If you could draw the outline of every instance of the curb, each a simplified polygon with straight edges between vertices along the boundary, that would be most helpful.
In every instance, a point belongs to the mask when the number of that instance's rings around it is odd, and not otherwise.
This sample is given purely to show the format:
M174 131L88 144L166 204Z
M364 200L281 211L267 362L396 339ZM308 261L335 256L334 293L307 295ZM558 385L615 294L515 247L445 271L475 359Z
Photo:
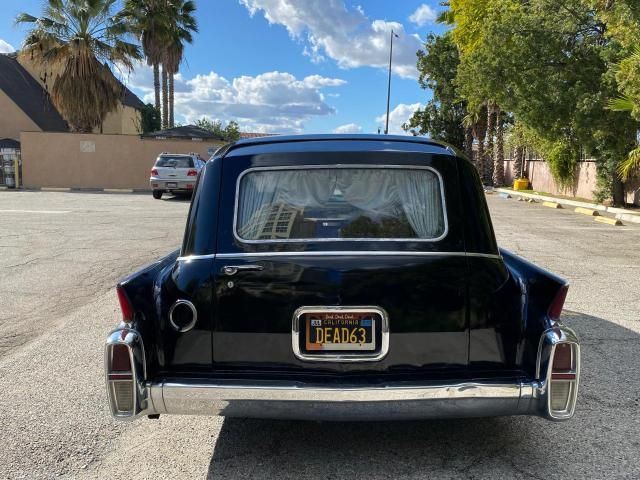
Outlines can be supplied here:
M574 212L589 216L598 216L600 215L599 211L593 209L589 209L584 207L576 207L574 211Z
M124 189L116 188L97 188L75 187L38 187L36 188L21 188L21 190L30 191L53 192L91 193L106 193L129 194L144 194L151 193L151 189L140 189L128 188ZM4 189L1 186L0 189Z
M590 210L594 210L600 212L606 212L611 214L615 214L616 220L623 220L630 223L640 224L640 212L636 213L631 212L625 209L614 207L608 207L604 205L590 203L541 195L515 191L502 188L496 188L495 191L501 193L506 193L510 195L523 197L529 199L533 199L545 202L550 202L574 207L578 207Z
M547 207L555 209L561 209L562 207L562 205L556 202L550 201L543 201L542 205L546 207Z
M614 226L623 226L623 224L619 219L615 218L605 217L599 216L594 218L595 221L601 223L608 224Z

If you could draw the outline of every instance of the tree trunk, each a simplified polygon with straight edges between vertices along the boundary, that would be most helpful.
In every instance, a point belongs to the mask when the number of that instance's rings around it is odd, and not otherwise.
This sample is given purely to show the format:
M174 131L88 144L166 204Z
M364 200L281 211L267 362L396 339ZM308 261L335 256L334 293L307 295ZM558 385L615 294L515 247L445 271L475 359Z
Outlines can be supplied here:
M625 187L623 182L618 175L614 171L613 178L613 203L615 207L625 207Z
M169 86L168 84L169 92L169 128L174 128L174 74L170 73L168 77Z
M524 176L523 168L524 164L524 147L521 145L516 145L515 150L513 164L513 169L512 173L514 180L520 178Z
M466 128L465 129L465 152L468 158L473 162L473 132L472 128L468 127Z
M160 111L160 78L159 65L156 63L154 63L153 66L154 85L155 99L155 106L158 111Z
M495 119L496 117L495 112L496 108L494 103L490 101L487 107L487 118L486 141L486 145L484 167L482 173L484 183L491 185L493 181L493 153L494 147Z
M503 125L502 111L496 106L496 119L495 123L496 139L494 155L493 182L494 186L503 186L505 182L504 173L504 148Z
M163 65L162 72L162 128L164 129L168 128L168 77L166 68Z

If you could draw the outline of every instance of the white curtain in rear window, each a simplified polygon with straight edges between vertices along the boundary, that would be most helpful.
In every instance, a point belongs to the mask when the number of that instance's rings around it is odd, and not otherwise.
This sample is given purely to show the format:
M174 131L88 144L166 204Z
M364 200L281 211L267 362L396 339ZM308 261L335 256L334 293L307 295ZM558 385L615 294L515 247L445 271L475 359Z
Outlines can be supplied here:
M323 217L330 217L334 223L341 225L336 238L341 239L357 238L349 235L349 223L356 219L364 218L373 223L383 224L387 221L408 222L411 235L402 235L409 238L432 239L440 237L444 232L444 217L439 178L435 173L427 169L351 168L329 169L269 170L251 172L244 176L240 186L237 216L237 231L240 237L247 240L270 239L296 239L292 234L296 230L290 228L280 238L263 235L270 221L278 221L276 213L285 210L295 217L293 222L321 222ZM306 235L296 238L327 238L319 228L312 236L307 229ZM358 238L369 238L368 234ZM335 218L337 209L340 214ZM396 234L390 238L399 238ZM380 237L374 234L371 238Z

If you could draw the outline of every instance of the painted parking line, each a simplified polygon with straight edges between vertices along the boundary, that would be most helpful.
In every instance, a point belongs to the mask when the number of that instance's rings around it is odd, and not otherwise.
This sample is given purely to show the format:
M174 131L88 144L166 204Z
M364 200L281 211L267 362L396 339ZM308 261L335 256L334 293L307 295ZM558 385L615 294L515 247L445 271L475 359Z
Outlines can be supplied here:
M71 213L71 211L59 210L32 210L12 209L0 209L0 214L5 213L24 213L47 214L64 214Z

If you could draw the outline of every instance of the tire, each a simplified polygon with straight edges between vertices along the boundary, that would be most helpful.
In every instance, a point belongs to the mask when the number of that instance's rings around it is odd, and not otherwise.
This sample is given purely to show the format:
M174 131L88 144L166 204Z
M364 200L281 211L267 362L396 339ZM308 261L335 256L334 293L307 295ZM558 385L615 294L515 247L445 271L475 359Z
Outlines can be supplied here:
M162 190L153 190L152 194L154 199L161 199L163 192Z

